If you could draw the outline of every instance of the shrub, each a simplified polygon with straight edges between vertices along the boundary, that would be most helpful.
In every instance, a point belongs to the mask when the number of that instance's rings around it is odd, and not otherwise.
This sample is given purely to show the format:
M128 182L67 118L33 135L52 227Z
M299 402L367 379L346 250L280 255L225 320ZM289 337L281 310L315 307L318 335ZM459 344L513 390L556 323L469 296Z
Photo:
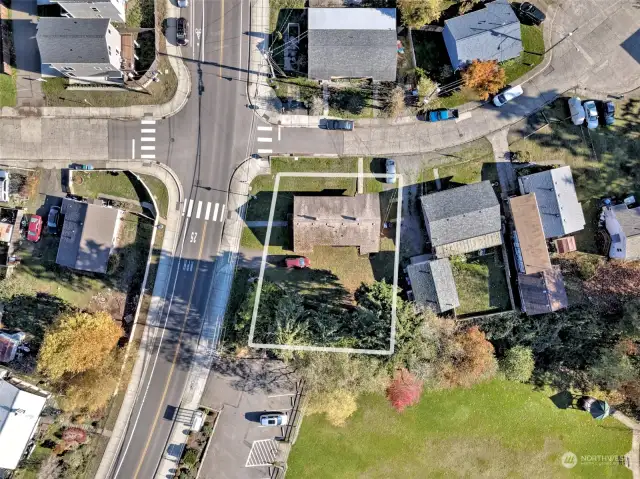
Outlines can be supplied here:
M397 85L391 92L386 107L386 111L389 117L395 119L402 115L404 111L405 107L405 96L403 88Z
M418 403L422 392L423 384L419 381L406 369L402 369L397 371L387 391L387 397L395 409L400 413L407 407Z
M418 27L435 21L440 18L443 7L441 0L397 0L397 7L400 11L403 24L412 27Z
M196 451L198 450L192 448L188 448L185 452L182 461L184 465L190 468L192 468L197 464L199 457L199 451Z
M520 346L515 346L507 351L504 357L500 363L500 368L505 375L506 378L513 381L526 382L531 378L535 365L533 354L531 348Z
M462 78L465 86L472 89L485 101L489 96L496 93L505 85L506 79L506 75L504 69L494 60L483 61L477 60L473 60L473 62L462 71Z
M306 411L311 414L325 414L326 418L332 425L340 427L345 425L346 421L357 409L357 404L355 396L350 392L343 389L338 389L322 395L315 395L311 398Z

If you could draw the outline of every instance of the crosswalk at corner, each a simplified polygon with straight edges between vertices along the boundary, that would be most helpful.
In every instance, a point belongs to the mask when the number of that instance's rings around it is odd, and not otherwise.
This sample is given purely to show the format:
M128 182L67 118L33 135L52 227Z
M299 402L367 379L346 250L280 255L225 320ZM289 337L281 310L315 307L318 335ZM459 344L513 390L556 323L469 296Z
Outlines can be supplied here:
M205 221L219 221L223 223L226 205L224 204L201 201L194 201L192 198L184 202L182 212L182 217L186 216L188 218L194 217L196 219L202 219Z

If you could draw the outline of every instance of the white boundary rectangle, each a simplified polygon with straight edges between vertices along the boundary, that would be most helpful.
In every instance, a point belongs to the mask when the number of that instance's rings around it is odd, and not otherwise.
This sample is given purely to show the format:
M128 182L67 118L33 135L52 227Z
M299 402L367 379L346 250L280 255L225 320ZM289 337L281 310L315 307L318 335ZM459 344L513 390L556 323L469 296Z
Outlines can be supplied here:
M281 177L343 178L369 178L386 179L388 175L384 173L330 173L308 172L284 172L276 174L270 209L269 217L258 281L248 341L248 346L254 348L289 350L364 354L385 355L390 355L394 353L398 280L400 256L400 239L402 208L402 200L403 178L402 174L396 174L398 195L397 200L396 230L394 263L392 312L390 338L390 348L386 350L380 350L296 345L266 344L253 342L260 298L263 283L269 244L279 185Z

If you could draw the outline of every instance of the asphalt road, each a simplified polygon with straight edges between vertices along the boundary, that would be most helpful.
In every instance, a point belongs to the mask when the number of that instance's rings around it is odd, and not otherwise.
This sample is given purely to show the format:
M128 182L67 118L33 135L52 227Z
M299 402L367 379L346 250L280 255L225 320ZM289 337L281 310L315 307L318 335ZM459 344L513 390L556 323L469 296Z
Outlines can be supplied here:
M114 158L142 158L165 163L176 172L184 188L186 198L182 205L169 205L180 209L184 218L164 311L157 324L152 325L153 346L148 353L141 387L125 437L110 476L125 479L154 477L168 440L175 416L184 412L178 409L209 298L214 265L227 212L226 203L228 184L233 168L251 153L256 117L246 106L246 73L248 40L245 34L249 27L249 2L245 0L192 0L188 9L182 9L182 15L190 20L191 44L181 50L192 76L192 94L186 106L176 115L166 120L147 119L142 121L109 123L109 157Z

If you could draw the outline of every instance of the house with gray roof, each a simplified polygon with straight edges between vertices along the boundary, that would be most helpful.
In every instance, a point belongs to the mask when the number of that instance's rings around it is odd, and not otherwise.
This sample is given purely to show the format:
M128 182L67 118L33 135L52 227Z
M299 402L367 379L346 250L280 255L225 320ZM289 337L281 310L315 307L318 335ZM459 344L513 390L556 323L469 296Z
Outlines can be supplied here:
M415 303L422 307L431 309L437 313L448 311L460 306L460 304L450 262L447 258L426 260L423 260L424 257L413 257L406 270L410 281Z
M578 200L570 167L566 166L550 169L545 171L524 176L518 178L520 194L535 193L537 203L544 230L545 238L555 238L576 232L584 229L585 221L583 210Z
M483 9L453 18L445 21L443 36L453 69L462 68L474 59L485 60L495 60L502 62L519 56L523 50L521 35L520 23L511 6L506 0L498 0L486 4Z
M308 78L320 80L328 80L334 78L370 78L376 81L396 81L397 51L396 12L395 8L309 8L308 13Z
M468 253L482 249L502 245L502 223L500 205L495 193L489 181L484 181L426 195L420 198L427 231L434 254L439 258Z
M61 212L63 216L63 225L56 260L57 264L79 270L98 273L106 273L109 259L115 244L122 210L87 203L65 198L62 203Z
M107 18L117 22L125 23L125 0L37 0L37 4L42 6L58 4L64 11L62 14L63 17L81 18Z
M86 18L80 19L70 18L41 17L38 23L36 37L40 54L42 75L51 76L52 70L61 75L75 79L99 83L111 83L119 84L124 82L123 66L130 63L122 55L122 38L120 34L107 18Z
M618 205L610 206L603 208L606 229L611 239L609 251L609 258L628 260L635 260L640 259L640 207L630 208L624 203Z

